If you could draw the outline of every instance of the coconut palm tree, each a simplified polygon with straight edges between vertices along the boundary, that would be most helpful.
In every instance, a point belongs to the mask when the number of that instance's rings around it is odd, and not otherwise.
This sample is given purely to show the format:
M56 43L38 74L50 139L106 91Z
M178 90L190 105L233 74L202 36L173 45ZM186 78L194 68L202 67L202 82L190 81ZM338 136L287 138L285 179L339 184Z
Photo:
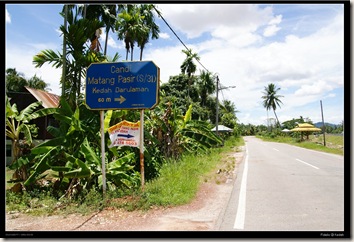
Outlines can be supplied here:
M263 92L264 96L262 96L263 101L263 105L266 109L267 111L271 109L273 109L274 114L276 118L278 125L280 128L280 124L277 116L275 111L277 107L277 105L280 109L280 104L282 104L280 98L284 96L278 95L277 96L277 92L281 89L278 87L276 87L276 85L272 83L271 82L268 86L264 87L264 91Z

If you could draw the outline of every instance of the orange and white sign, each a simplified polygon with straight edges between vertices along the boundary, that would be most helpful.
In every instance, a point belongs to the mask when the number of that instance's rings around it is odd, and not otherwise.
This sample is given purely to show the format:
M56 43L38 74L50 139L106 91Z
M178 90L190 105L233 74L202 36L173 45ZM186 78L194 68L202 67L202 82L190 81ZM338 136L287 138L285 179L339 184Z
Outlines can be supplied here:
M109 136L112 143L109 147L118 146L124 146L139 147L140 141L140 122L134 123L125 120L109 128L108 129Z

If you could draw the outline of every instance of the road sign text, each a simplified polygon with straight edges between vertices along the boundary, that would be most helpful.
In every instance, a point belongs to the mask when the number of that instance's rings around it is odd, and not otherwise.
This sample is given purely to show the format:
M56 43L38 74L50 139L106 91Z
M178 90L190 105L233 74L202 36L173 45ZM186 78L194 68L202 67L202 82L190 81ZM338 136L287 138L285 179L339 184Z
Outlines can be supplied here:
M135 109L133 108L149 109L155 106L158 102L159 74L159 69L152 61L143 61L141 62L129 62L107 63L95 63L90 65L87 71L86 84L86 104L92 109Z

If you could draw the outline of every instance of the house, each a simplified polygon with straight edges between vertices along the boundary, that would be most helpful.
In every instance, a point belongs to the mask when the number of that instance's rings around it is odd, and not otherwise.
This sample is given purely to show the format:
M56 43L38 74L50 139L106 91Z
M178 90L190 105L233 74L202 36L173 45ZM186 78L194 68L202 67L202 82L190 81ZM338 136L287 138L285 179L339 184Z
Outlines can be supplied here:
M18 92L8 93L11 105L16 104L19 112L25 108L32 103L37 102L37 101L41 102L42 106L41 108L54 108L59 106L60 96L45 91L32 88L28 87L25 87L23 92ZM35 124L38 128L38 135L34 139L38 142L53 138L51 134L47 130L48 125L55 126L56 121L52 115L49 116L43 117L33 120L33 124ZM12 154L12 148L10 139L6 138L6 165L9 165L13 159Z

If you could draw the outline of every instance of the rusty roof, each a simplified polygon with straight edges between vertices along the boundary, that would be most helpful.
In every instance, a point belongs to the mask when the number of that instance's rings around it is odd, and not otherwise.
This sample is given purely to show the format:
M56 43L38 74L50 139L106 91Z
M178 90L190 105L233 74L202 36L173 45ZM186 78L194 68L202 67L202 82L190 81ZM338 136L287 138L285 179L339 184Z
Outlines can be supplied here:
M55 108L59 106L60 96L45 91L32 88L28 87L25 87L37 100L41 102L43 107L46 108Z

